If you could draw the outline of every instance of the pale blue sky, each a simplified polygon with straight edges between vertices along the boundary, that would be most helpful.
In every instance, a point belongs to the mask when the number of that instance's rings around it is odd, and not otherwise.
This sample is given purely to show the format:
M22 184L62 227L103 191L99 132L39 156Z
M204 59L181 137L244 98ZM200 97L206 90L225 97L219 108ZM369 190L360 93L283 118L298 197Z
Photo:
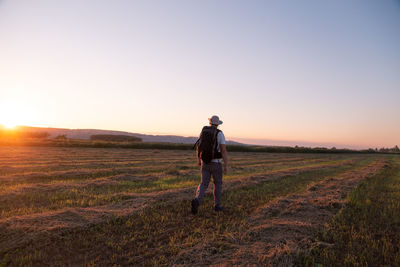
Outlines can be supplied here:
M400 93L400 1L389 0L375 1L168 1L38 1L0 0L0 122L13 120L17 124L73 128L101 128L146 133L197 135L209 116L217 113L225 123L222 127L228 139L267 144L272 142L263 140L282 140L282 144L309 142L319 145L335 145L339 147L374 147L400 145L399 105Z

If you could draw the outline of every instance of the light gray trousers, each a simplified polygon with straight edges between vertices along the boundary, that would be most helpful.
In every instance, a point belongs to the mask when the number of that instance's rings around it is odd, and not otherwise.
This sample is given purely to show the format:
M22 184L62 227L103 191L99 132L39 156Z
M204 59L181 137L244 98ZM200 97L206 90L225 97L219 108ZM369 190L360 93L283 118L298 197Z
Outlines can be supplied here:
M196 193L196 198L199 202L200 203L202 201L204 194L208 187L211 177L212 175L214 182L214 205L216 206L220 206L221 202L222 188L222 173L223 175L222 167L222 163L218 163L212 162L208 164L202 163L201 170L201 182L198 187Z

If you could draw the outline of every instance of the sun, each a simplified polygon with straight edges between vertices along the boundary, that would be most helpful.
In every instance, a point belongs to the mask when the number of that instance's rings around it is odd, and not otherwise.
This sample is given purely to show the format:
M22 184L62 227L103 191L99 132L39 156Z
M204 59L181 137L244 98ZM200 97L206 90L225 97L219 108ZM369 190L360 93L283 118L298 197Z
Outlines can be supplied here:
M33 111L29 110L25 105L19 105L18 103L6 102L0 102L0 125L3 125L5 128L12 129L20 125L25 125L30 126L33 122L34 124L33 115Z
M17 124L10 122L2 122L2 124L5 128L10 129L14 129L17 125Z

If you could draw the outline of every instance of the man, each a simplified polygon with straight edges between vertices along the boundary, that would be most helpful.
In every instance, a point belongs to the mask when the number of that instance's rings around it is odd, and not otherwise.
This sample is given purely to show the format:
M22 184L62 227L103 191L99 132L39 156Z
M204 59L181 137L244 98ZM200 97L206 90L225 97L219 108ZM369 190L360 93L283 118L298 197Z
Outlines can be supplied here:
M222 184L222 175L227 173L228 163L228 159L227 155L225 137L222 131L217 128L223 123L219 118L220 117L213 115L209 120L210 127L205 126L203 129L198 142L197 151L198 149L197 155L198 165L201 166L201 182L197 189L195 198L191 202L191 210L193 214L197 214L199 206L208 187L212 175L214 182L214 207L215 211L223 211L224 207L221 206ZM211 140L212 149L211 154L208 148L205 148L207 142L208 142L207 138ZM221 164L223 159L223 165Z

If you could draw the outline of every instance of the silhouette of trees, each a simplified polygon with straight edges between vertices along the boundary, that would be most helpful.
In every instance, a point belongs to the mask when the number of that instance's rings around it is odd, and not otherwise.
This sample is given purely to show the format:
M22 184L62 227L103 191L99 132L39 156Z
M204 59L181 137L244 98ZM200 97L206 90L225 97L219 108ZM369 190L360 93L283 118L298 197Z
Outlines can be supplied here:
M21 132L19 135L20 137L25 138L33 138L44 139L49 137L51 135L47 132Z
M102 134L104 135L98 134L100 135L93 135L89 138L93 141L102 141L121 142L142 142L142 139L138 137L133 136L121 135L112 135Z
M67 140L67 138L65 134L61 135L57 135L59 136L55 137L55 139L60 140Z

